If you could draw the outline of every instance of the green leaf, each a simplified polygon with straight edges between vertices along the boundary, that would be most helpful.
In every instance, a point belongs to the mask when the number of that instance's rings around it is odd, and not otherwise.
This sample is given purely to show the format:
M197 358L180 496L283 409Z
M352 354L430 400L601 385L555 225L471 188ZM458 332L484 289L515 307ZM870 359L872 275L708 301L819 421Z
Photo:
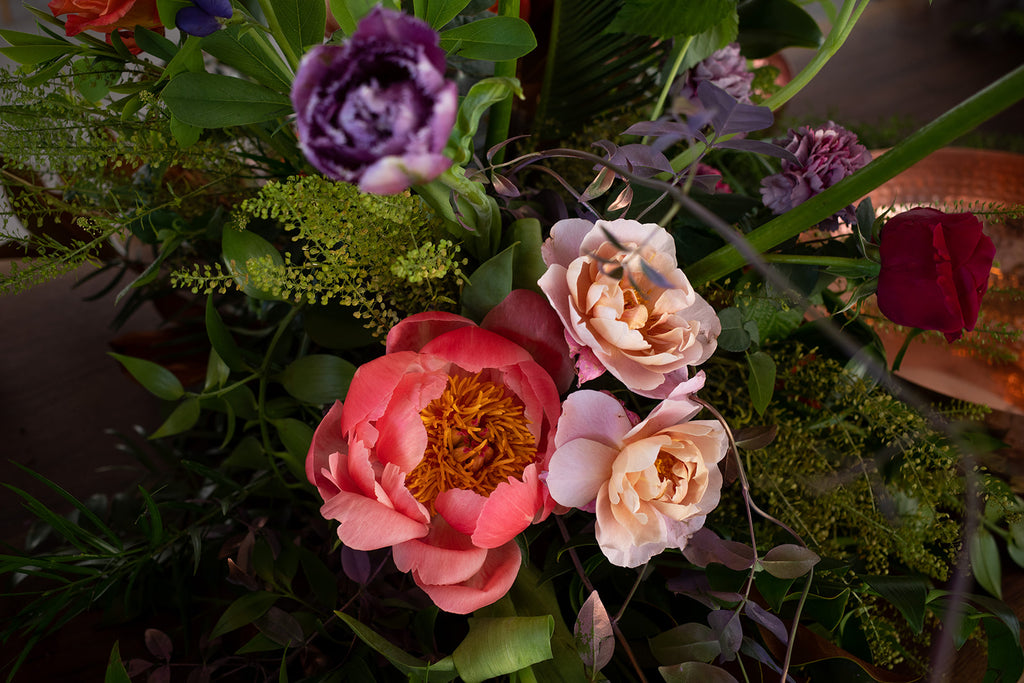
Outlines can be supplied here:
M278 377L288 393L304 402L317 405L327 404L344 398L356 368L352 363L336 356L324 354L314 354L297 359L285 368Z
M621 9L607 29L608 33L626 33L666 38L695 35L712 28L728 17L735 9L735 0L687 0L683 3L676 0L625 0Z
M554 630L554 621L550 615L523 617L499 617L495 618L477 617L469 619L469 632L466 637L456 648L452 655L458 673L466 683L476 683L521 670L531 665L551 658L551 636Z
M212 294L207 298L205 313L205 323L208 337L213 348L228 367L234 371L239 371L245 368L240 349L235 342L229 330L223 321L215 305Z
M396 646L356 619L340 611L334 612L364 643L383 656L403 673L413 678L420 679L429 671L430 677L430 683L444 683L457 677L453 658L446 658L431 664L422 661L410 655Z
M277 594L261 591L248 593L235 600L223 613L215 625L210 635L211 639L215 638L250 624L267 612L270 608L279 598Z
M176 17L179 10L186 7L194 5L190 0L156 0L156 4L160 20L165 28L171 29L176 27Z
M979 526L969 543L969 553L974 577L981 587L997 598L1002 599L1001 583L1002 579L999 552L994 536L984 527Z
M744 56L751 59L766 58L788 47L816 48L821 44L822 34L817 22L802 8L789 0L753 0L740 3L738 14L739 18L739 31L738 40L742 46Z
M273 294L258 288L250 282L247 265L250 260L269 257L274 265L283 265L283 259L277 249L267 241L255 233L248 230L242 230L226 227L222 235L222 246L223 260L237 283L247 295L257 299L266 300L278 300Z
M736 40L739 28L739 21L737 13L733 10L724 19L714 26L693 36L683 61L680 66L680 71L689 69L712 54L716 51L725 47ZM686 41L676 41L680 49Z
M874 576L860 576L870 588L894 606L901 613L915 633L922 633L926 604L930 588L928 580L922 577L886 575Z
M473 146L473 138L477 132L480 120L487 109L513 95L522 98L523 94L518 80L510 78L500 78L495 77L484 79L474 84L460 104L455 125L452 131L446 150L457 165L464 165L472 158Z
M984 683L1008 683L1019 680L1024 672L1024 655L1019 638L1019 634L1008 628L1004 622L997 618L988 617L982 620L988 641L987 646L988 653L987 668L984 679Z
M460 13L469 4L470 0L431 0L427 3L425 16L421 17L436 31L440 30Z
M182 433L192 428L198 420L201 412L199 399L194 396L181 402L172 412L160 427L150 435L148 439L158 439Z
M808 548L804 546L793 544L784 544L775 547L768 551L761 561L763 568L774 577L782 579L795 579L805 575L820 561L820 557Z
M109 86L116 82L121 73L121 64L108 60L100 60L79 59L71 63L74 74L74 84L79 93L92 103L97 103L109 94Z
M702 662L686 662L672 666L661 666L658 670L664 680L668 683L737 683L736 679L722 668Z
M745 327L741 311L736 306L719 310L718 315L722 328L721 332L718 337L718 345L723 351L732 352L744 352L750 347L752 340L750 333Z
M27 65L34 65L72 53L81 52L78 48L68 41L61 39L48 37L16 31L6 30L0 30L0 37L10 43L11 47L0 48L0 53L15 62Z
M773 360L763 351L756 351L752 353L748 353L746 357L749 373L747 383L753 405L758 414L762 415L770 402L773 394L776 374L776 366Z
M377 4L381 4L392 9L399 9L396 0L386 0L382 3L378 0L330 0L330 8L332 13L345 35L351 35L356 29L359 21ZM424 18L417 13L418 18Z
M517 17L495 16L471 22L445 31L440 34L440 47L450 54L457 54L463 58L488 61L501 61L517 59L531 52L536 46L536 39L528 23Z
M323 1L307 0L300 2L296 0L269 0L273 12L281 28L284 39L289 43L295 55L302 55L308 46L323 43L326 23L326 6Z
M541 247L543 240L540 221L534 218L524 218L516 220L506 230L509 240L515 245L512 288L517 289L529 289L540 292L538 281L548 269L541 256Z
M143 359L131 357L111 352L109 355L119 361L132 376L147 390L158 397L167 400L176 400L184 396L184 389L180 382L174 374L156 363Z
M230 26L202 38L201 48L219 61L250 77L259 83L281 93L290 92L291 77L286 67L274 49L261 33L246 30L238 26Z
M115 641L108 660L108 664L105 672L104 683L132 683L122 661L119 650L119 641Z
M682 662L711 662L721 654L721 644L719 638L709 626L698 623L686 623L652 637L649 642L652 654L662 664L678 664Z
M162 518L159 508L149 493L140 485L138 488L146 504L147 513L149 517L149 533L148 533L150 544L154 546L160 543L163 537L164 529Z
M178 48L172 41L157 33L144 27L139 26L134 30L133 35L137 45L141 49L145 52L167 62L168 62L177 54Z
M470 277L462 292L461 303L466 316L477 321L481 321L488 311L507 297L512 288L513 276L514 246L505 249L481 265Z
M284 458L292 474L301 481L305 481L305 459L308 453L314 432L313 428L301 421L293 418L284 418L272 421L278 432L279 436L287 452L288 457Z
M264 122L285 116L291 112L291 104L288 96L259 84L228 76L217 74L185 72L174 77L163 90L162 97L171 113L182 122L202 128L219 128Z

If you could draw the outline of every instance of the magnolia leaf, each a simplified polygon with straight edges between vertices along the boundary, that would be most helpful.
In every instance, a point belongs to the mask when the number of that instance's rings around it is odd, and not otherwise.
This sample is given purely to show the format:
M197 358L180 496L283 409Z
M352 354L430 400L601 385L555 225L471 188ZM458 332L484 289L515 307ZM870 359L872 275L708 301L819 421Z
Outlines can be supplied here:
M163 90L162 98L171 113L182 122L202 128L219 128L244 125L273 120L289 114L293 110L288 96L257 83L219 74L185 72L174 77Z
M990 617L982 620L987 639L988 660L985 681L1018 681L1024 673L1024 656L1018 634L999 619Z
M735 431L734 436L737 447L749 450L757 450L771 444L776 438L778 431L778 425L751 425Z
M794 579L805 575L820 561L820 557L807 547L794 544L783 544L770 549L761 561L761 564L767 573L777 578L784 579Z
M344 399L356 368L352 363L339 357L327 354L313 354L299 358L287 366L277 377L288 393L302 401L316 405L321 405Z
M467 683L476 683L524 669L533 664L552 658L551 637L554 630L554 621L550 615L525 617L469 618L469 633L453 652L452 657L459 675Z
M536 39L529 24L518 17L495 16L479 20L440 32L440 47L450 54L457 54L463 58L487 61L504 61L517 59L531 52L537 45Z
M201 135L202 129L183 122L179 120L175 117L171 116L169 122L169 127L173 137L180 147L187 148L196 143Z
M177 45L172 41L160 34L139 25L133 32L133 36L137 46L145 52L167 62L171 61L178 50Z
M999 551L994 536L984 527L979 526L970 540L969 545L969 552L973 574L979 585L991 594L1000 599L1002 598L1002 581Z
M596 672L605 667L611 660L614 653L615 645L614 636L611 621L596 589L581 607L574 629L574 634L577 648L585 665L589 671Z
M776 372L775 362L763 351L745 354L749 371L747 383L753 405L759 415L763 415L773 395Z
M210 634L211 639L250 624L267 612L280 596L264 591L255 591L244 595L234 601L221 615Z
M720 639L709 626L698 623L686 623L652 637L649 641L652 654L662 664L677 664L681 662L711 662L722 653Z
M108 354L119 361L132 376L145 388L151 393L164 400L176 400L184 396L184 389L181 383L173 373L156 363L143 359L130 357L115 353Z
M279 437L286 450L282 457L292 474L299 480L305 480L305 467L304 463L313 437L313 428L304 422L294 418L284 418L272 421L278 432Z
M230 332L222 319L211 294L207 300L205 312L205 323L209 339L213 348L219 357L231 370L238 371L244 369L245 365L241 355L241 351L235 342Z

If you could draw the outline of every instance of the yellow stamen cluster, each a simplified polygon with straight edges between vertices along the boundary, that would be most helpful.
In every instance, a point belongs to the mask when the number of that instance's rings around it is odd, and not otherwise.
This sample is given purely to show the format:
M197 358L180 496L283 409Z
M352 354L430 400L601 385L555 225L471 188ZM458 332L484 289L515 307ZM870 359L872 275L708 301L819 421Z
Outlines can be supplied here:
M520 478L525 467L535 460L536 452L535 439L528 426L521 403L500 384L483 380L479 374L470 377L451 376L442 395L428 404L420 413L429 438L422 461L407 475L405 483L416 499L432 509L434 501L441 492L456 488L474 491L486 496L510 477Z

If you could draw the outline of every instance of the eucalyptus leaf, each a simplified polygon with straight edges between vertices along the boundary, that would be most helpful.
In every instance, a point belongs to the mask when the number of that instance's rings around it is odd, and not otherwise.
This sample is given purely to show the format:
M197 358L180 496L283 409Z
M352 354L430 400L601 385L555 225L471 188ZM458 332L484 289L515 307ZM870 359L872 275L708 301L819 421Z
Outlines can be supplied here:
M184 396L184 389L181 383L173 373L156 363L145 359L131 357L111 352L109 355L119 361L132 376L145 388L151 393L165 400L176 400Z
M517 59L531 52L537 45L536 39L528 23L517 17L496 16L475 21L440 32L440 47L450 54L457 54L466 59L489 61L503 61Z
M581 607L574 628L574 632L577 648L586 667L593 672L599 671L610 662L614 653L615 644L612 626L608 613L595 589Z
M820 557L807 547L794 544L784 544L775 547L768 551L761 561L763 568L772 576L783 579L794 579L805 575L820 561Z
M652 654L662 664L678 664L682 662L711 662L723 652L718 635L707 625L695 622L680 625L651 638L649 642Z
M171 113L182 122L202 128L221 128L259 123L280 118L289 114L292 109L289 97L265 86L238 78L218 74L185 72L174 77L163 90L162 98Z
M666 683L737 683L737 679L723 669L707 663L690 661L672 666L663 666L657 669Z

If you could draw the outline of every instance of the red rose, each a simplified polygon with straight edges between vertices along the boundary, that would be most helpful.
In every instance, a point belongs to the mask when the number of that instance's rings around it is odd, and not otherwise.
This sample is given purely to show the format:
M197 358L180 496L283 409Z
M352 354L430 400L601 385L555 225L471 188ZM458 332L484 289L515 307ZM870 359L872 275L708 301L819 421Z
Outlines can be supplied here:
M108 34L121 29L131 30L136 26L142 26L149 29L163 29L158 13L156 0L51 0L48 5L54 16L68 14L65 24L66 35L71 37L86 29Z
M880 249L881 268L876 295L880 310L890 320L901 325L943 332L950 343L959 338L964 330L972 330L977 320L981 299L988 287L988 279L995 252L994 244L983 232L982 223L971 213L947 214L935 209L918 207L899 214L888 221L882 229Z

